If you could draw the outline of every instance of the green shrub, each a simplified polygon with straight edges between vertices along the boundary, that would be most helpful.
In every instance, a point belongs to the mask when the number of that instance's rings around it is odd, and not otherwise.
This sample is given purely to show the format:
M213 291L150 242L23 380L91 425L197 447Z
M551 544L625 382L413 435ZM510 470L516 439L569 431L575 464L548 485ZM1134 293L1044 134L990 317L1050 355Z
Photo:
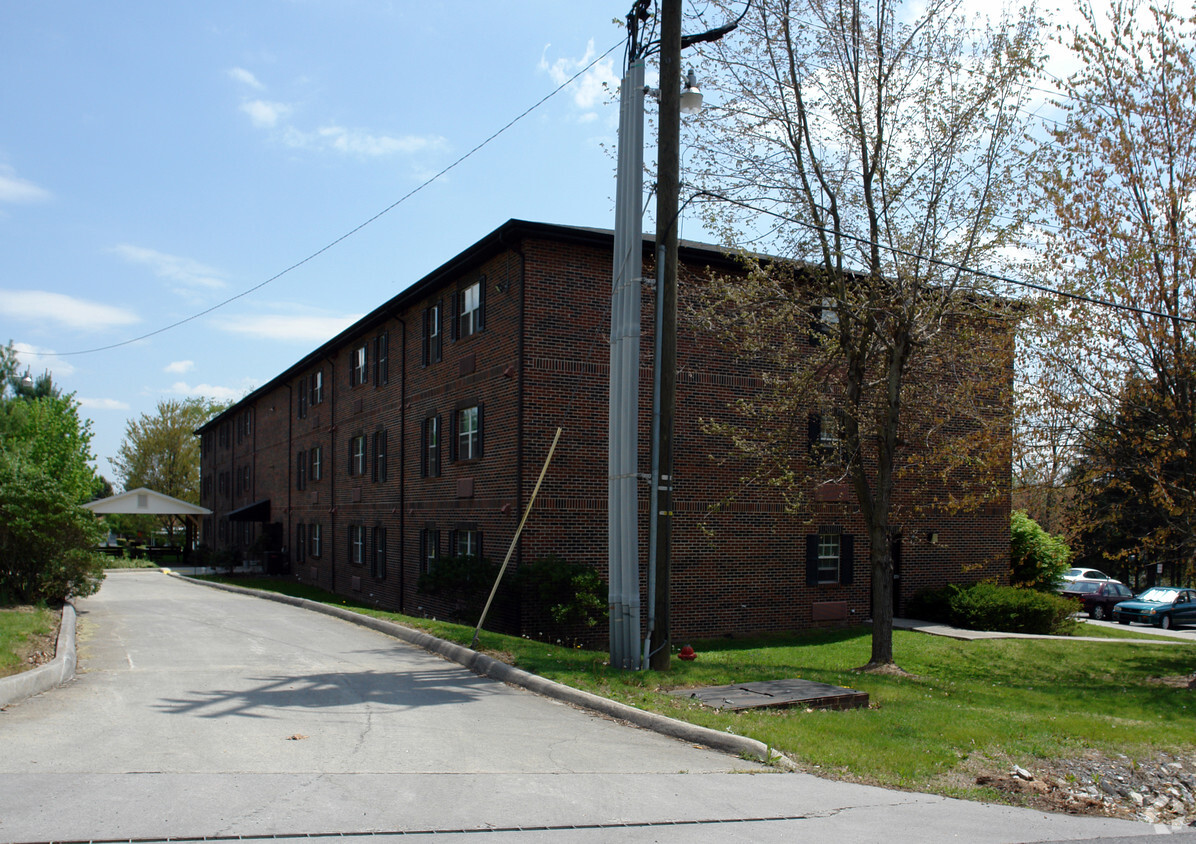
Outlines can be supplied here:
M964 629L1036 634L1069 635L1074 631L1076 606L1075 602L1055 594L1030 589L1000 586L989 583L979 583L966 587L952 585L919 593L911 602L911 613L926 620L943 622Z
M487 559L470 555L441 558L435 561L428 572L422 573L416 586L419 592L436 597L444 603L445 610L451 618L472 623L479 617L498 573L499 565Z
M516 575L516 583L530 605L547 612L553 623L563 628L575 625L594 627L608 613L607 586L593 567L579 563L570 563L555 555L548 555L520 567Z
M1024 512L1014 510L1011 515L1011 585L1047 592L1057 590L1071 558L1071 549L1062 539L1047 532Z
M915 594L909 601L906 607L906 613L913 618L928 621L944 623L950 623L951 613L950 603L953 596L958 593L959 587L951 585L930 589L923 590Z

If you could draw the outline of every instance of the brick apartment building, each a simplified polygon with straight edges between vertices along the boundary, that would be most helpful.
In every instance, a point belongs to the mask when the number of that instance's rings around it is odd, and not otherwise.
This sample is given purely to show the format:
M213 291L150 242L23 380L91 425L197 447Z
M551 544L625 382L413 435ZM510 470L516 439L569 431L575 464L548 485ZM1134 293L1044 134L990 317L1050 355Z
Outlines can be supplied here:
M558 426L564 433L513 560L516 564L552 554L606 571L609 319L612 237L609 232L512 220L424 277L200 428L202 451L201 503L213 511L201 526L204 545L272 559L299 580L385 608L412 614L444 615L444 607L417 589L418 576L441 557L470 554L503 559ZM844 492L812 496L808 515L787 513L780 498L763 491L716 509L736 483L736 472L711 459L729 446L704 432L700 419L727 417L729 403L755 382L743 363L718 352L683 326L679 337L671 608L673 639L866 621L871 613L867 541L856 506ZM980 513L928 515L894 536L896 609L923 587L1007 577L1009 554L1009 489ZM640 460L646 473L651 390L652 292L644 290ZM739 267L715 247L681 244L682 286L708 271L735 272ZM497 622L511 632L536 632L525 619L518 606ZM646 569L648 495L644 484L640 495L642 568Z

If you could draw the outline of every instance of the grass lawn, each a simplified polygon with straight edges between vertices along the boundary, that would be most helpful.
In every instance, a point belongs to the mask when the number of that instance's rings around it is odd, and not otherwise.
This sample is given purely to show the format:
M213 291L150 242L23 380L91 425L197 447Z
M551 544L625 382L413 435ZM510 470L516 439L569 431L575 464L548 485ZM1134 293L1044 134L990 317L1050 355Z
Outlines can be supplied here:
M1033 767L1036 761L1077 757L1094 750L1142 759L1156 752L1191 753L1196 747L1196 694L1186 688L1186 679L1196 668L1196 644L1007 639L966 642L899 630L893 634L897 662L910 676L864 674L851 670L869 661L870 630L866 628L762 638L692 641L699 658L689 663L675 659L669 672L619 672L605 666L606 654L483 632L480 649L538 675L690 722L755 738L787 754L805 768L864 782L981 799L996 799L993 793L977 787L968 772L1006 770L1011 762ZM857 689L869 693L870 708L847 711L807 711L799 708L721 713L664 693L670 689L796 677ZM286 580L234 578L225 582L286 593L342 606L417 628L469 646L474 628L380 611ZM1099 629L1094 625L1077 631L1085 636Z
M46 608L21 606L0 608L0 678L25 670L28 651L44 646L46 639L54 634L56 623L55 613ZM51 640L50 649L54 648Z

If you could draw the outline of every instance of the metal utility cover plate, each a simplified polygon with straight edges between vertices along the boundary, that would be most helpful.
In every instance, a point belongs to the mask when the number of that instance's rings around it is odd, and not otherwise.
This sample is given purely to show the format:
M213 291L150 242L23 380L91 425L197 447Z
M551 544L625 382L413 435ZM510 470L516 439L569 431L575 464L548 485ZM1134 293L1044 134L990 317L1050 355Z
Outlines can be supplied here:
M671 691L670 694L692 698L710 707L723 710L737 710L766 707L802 706L808 708L846 709L868 706L868 694L856 690L799 679L786 679Z

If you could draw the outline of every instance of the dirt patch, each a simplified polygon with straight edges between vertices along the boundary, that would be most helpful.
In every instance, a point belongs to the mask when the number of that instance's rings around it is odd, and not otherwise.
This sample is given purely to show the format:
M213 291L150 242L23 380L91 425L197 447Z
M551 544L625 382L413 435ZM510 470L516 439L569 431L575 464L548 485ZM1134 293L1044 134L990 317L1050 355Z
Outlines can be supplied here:
M973 792L973 798L990 799L975 793L977 789L993 793L1006 802L1044 811L1129 819L1187 829L1196 825L1196 755L1159 753L1139 758L1093 751L1075 758L1040 760L1022 767L1002 757L973 756L934 786L936 791Z

